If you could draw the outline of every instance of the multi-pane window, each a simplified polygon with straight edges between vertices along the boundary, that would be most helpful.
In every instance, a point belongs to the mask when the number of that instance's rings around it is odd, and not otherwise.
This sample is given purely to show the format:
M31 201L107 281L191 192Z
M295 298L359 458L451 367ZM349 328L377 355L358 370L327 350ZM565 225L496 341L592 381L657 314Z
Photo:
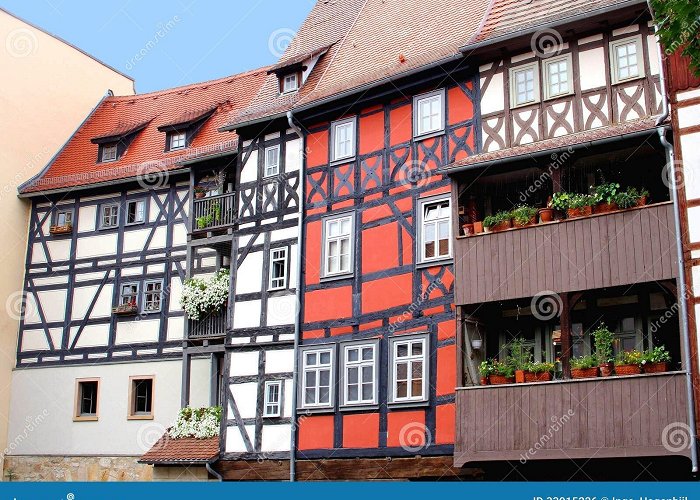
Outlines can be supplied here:
M145 220L145 200L137 200L135 201L129 201L127 204L127 219L126 223L128 224L143 223Z
M66 226L72 224L73 210L59 210L56 215L55 225L60 226Z
M77 381L76 393L75 418L79 420L84 419L95 420L98 415L98 402L99 380L95 379L85 379Z
M332 396L332 376L333 352L331 348L307 350L302 352L302 401L304 407L326 407L331 406Z
M120 305L136 305L137 301L138 293L138 284L134 283L122 284L120 290Z
M421 257L423 261L426 261L443 258L448 258L451 254L451 240L450 235L451 231L450 204L449 200L441 200L441 201L422 203L421 251Z
M161 310L162 294L162 281L158 280L159 281L146 281L144 288L144 295L143 308L145 312L158 312Z
M186 144L186 132L175 132L170 135L170 150L173 150L185 148Z
M284 76L283 80L282 93L290 92L294 91L298 89L298 73L295 73Z
M408 339L393 339L391 345L391 357L392 401L396 402L426 400L427 358L427 337L415 338Z
M611 43L611 53L613 77L613 83L618 83L627 80L644 76L640 58L642 54L641 45L641 37L636 37Z
M571 93L571 70L570 55L562 58L553 59L544 63L546 84L545 87L545 97L550 98L561 95L565 95Z
M279 417L281 414L281 403L282 381L266 381L265 384L263 417Z
M101 146L102 150L101 157L101 162L115 161L117 158L117 144L106 144Z
M353 215L343 216L325 220L324 237L324 250L323 254L324 262L324 276L331 276L341 274L345 274L351 272L352 251L352 239Z
M376 403L376 344L362 344L360 345L348 345L344 347L343 370L343 401L345 405L368 404Z
M355 118L351 118L341 121L332 123L332 157L334 161L353 157L355 154Z
M280 148L279 144L265 149L265 157L264 176L267 177L277 175L279 174L279 166Z
M272 249L270 253L270 277L269 290L276 290L285 289L287 285L287 248Z
M130 404L129 417L134 418L152 418L153 414L153 387L154 379L151 375L147 377L131 377L130 400Z
M440 90L432 93L414 97L414 136L416 137L444 130L444 91Z
M539 87L538 71L536 63L522 67L514 68L510 70L512 106L518 106L536 102L539 100Z
M119 204L110 204L108 205L102 205L100 213L100 227L104 228L108 228L117 227L119 223Z

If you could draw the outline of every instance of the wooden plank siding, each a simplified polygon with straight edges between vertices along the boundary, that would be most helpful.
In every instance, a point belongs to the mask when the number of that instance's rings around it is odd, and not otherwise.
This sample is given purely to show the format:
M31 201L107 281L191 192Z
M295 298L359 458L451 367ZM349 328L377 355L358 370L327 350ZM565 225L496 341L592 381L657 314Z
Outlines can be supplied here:
M460 467L470 462L487 461L601 458L679 455L690 457L690 448L682 449L681 441L675 441L687 428L687 402L685 394L685 372L667 372L667 373L496 386L479 386L456 389L457 418L455 448L455 466Z
M544 291L571 292L677 278L678 272L675 257L675 234L673 222L673 204L666 202L634 209L498 232L469 237L458 237L455 242L455 300L458 305L464 305L529 297Z

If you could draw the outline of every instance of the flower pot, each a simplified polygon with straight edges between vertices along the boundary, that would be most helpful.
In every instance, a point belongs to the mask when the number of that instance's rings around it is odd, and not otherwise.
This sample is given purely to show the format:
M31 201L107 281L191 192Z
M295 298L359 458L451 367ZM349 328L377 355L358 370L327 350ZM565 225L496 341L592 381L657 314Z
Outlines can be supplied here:
M472 349L476 350L480 350L483 342L482 339L472 339L471 342Z
M554 219L554 214L555 210L552 208L542 208L537 212L539 213L540 221L544 223L545 222L552 222Z
M525 227L532 226L537 224L537 216L535 215L529 219L527 223L523 224L521 224L513 220L513 227Z
M637 201L637 202L636 206L639 207L645 206L647 203L647 196L641 196Z
M206 193L204 192L195 192L195 198L197 199L201 199L205 197Z
M592 211L592 206L584 206L586 207L572 208L567 209L567 218L573 218L586 217L592 215L593 209Z
M576 379L585 378L595 378L598 376L598 372L599 368L597 367L591 367L593 368L588 368L572 369L571 372L572 378Z
M612 363L603 363L599 365L601 377L607 377L611 376L613 372L614 364Z
M135 315L138 311L138 306L134 303L130 303L126 304L122 304L112 309L113 314L118 316L127 315Z
M667 362L658 362L654 363L646 363L644 366L644 373L659 373L668 371L669 363Z
M470 236L474 234L474 225L470 223L468 224L463 224L462 227L463 232L465 236Z
M603 202L604 203L599 203L595 208L595 213L598 214L606 213L618 210L619 209L618 205L614 202L609 203Z
M474 233L477 234L483 233L484 229L482 221L476 221L478 222L474 222L473 227L474 225Z
M525 370L516 370L515 373L515 382L518 383L524 383L525 381Z
M64 225L54 225L50 226L49 232L51 235L68 234L72 233L72 224L68 224Z
M552 380L552 372L543 372L535 373L527 371L525 373L525 382L543 382Z
M639 365L615 365L615 373L618 375L636 375L641 373L641 369Z
M501 231L512 228L512 220L508 219L510 220L503 221L489 228L490 232L496 232Z
M514 383L514 377L504 377L506 376L491 374L493 375L489 375L489 384L492 385L499 385L510 384Z
M489 385L489 380L488 376L482 376L480 381L481 385Z

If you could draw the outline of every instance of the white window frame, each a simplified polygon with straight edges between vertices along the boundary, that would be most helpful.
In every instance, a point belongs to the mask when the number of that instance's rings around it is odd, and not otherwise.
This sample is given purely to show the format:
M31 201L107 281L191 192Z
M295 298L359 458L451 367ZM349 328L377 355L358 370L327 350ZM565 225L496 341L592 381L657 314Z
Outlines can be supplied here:
M429 334L423 334L419 335L403 335L390 338L389 355L390 359L389 376L390 380L389 389L389 403L420 403L428 400L428 394L429 360L428 354L430 346L429 338ZM397 397L396 392L397 370L397 366L400 361L408 362L407 373L407 397ZM412 362L422 361L422 381L421 394L417 395L413 395L412 390ZM398 345L408 344L408 357L397 358ZM414 343L420 343L422 346L422 354L418 356L410 354Z
M279 248L274 248L270 249L269 279L268 286L269 291L283 290L287 288L288 280L288 272L289 268L288 257L289 252L287 247L283 247ZM274 262L283 262L283 275L275 278L273 274ZM275 280L282 280L282 282L277 284L274 283Z
M298 73L290 73L282 77L282 94L294 92L299 89L299 77Z
M125 225L132 225L145 223L146 219L146 200L142 199L136 200L127 200L126 207L126 216ZM130 210L130 206L133 204L137 205L134 212L135 220L129 222ZM142 208L139 211L139 205Z
M356 121L355 117L345 119L331 122L331 161L336 162L343 160L348 160L355 157L356 133ZM347 127L350 126L350 150L348 154L342 155L339 154L337 141L339 137L338 128L343 127Z
M426 263L451 259L453 256L453 248L452 239L453 235L452 220L452 209L450 195L442 196L432 197L419 200L418 227L418 238L416 238L418 245L417 254L420 263ZM444 221L446 218L439 218L434 221L429 222L435 226L436 244L436 255L433 257L425 257L425 208L428 205L446 203L447 207L448 215L447 219L449 235L448 240L448 255L438 255L439 251L439 235L438 226L440 221Z
M143 287L142 294L142 307L144 313L158 313L162 311L163 303L163 280L158 279L156 280L146 280ZM149 301L148 296L150 295L154 295L157 293L159 294L158 309L148 309L148 305ZM159 285L160 288L156 291L149 291L147 286L152 284Z
M107 203L99 205L99 211L98 215L99 219L99 228L104 229L108 229L120 227L119 226L120 207L118 203ZM110 213L109 218L110 218L110 224L105 224L105 215L104 211L108 208L111 210L113 209L117 209L115 214ZM114 223L111 222L112 219L114 219Z
M342 355L341 360L342 364L341 368L342 378L341 405L348 407L374 405L378 404L379 366L379 341L359 341L357 342L345 343L341 345ZM372 395L371 399L362 399L362 372L364 367L371 367L372 379ZM349 378L348 371L353 368L357 368L358 372L358 399L354 400L350 400L348 396L349 388ZM371 361L361 359L362 349L371 348L373 356ZM358 361L349 361L348 357L350 349L359 349Z
M572 61L572 56L570 53L559 57L555 57L545 60L542 65L542 69L543 73L542 80L544 83L544 99L546 100L573 94L574 92L574 81L572 72L573 68ZM566 62L567 68L567 85L568 87L566 92L552 93L551 88L549 67L553 64L558 64L562 62Z
M126 282L120 284L119 289L119 305L123 305L130 304L132 301L126 302L123 300L125 296L133 297L135 303L138 305L140 287L138 282ZM130 293L126 295L124 293L124 287L130 286L128 287L135 286L137 290L133 293Z
M74 211L71 207L71 209L57 209L55 216L54 225L61 226L69 225L73 226L73 219ZM64 222L62 225L60 222L61 213L64 215Z
M354 245L354 237L355 216L354 212L349 213L345 213L323 218L322 253L322 278L353 275ZM328 236L328 228L330 223L337 222L342 225L341 221L349 218L350 224L349 234L342 234L332 237ZM337 242L338 252L338 271L332 272L329 269L329 250L331 242ZM341 260L340 255L341 241L347 238L349 242L348 269L341 269Z
M169 150L176 150L185 149L187 144L187 132L172 132L170 135L170 139Z
M540 74L539 65L536 61L531 63L520 65L509 69L509 78L510 98L511 108L515 108L527 106L541 102L540 101ZM517 84L516 77L517 73L530 70L533 72L533 92L534 100L519 103L517 99Z
M282 413L283 397L283 380L275 380L273 381L266 381L264 387L264 392L263 417L266 418L271 418L280 417ZM275 402L271 401L270 396L271 395L270 391L272 387L277 387L277 401ZM268 411L268 406L277 407L276 411Z
M301 349L300 354L302 358L300 363L302 380L299 385L300 397L300 407L306 409L326 409L333 408L334 404L335 390L335 345L325 345L323 346L315 346ZM306 403L306 393L307 387L306 382L306 378L307 371L315 371L316 375L316 401L312 403ZM320 381L319 372L329 370L329 397L327 403L318 402L320 398L319 381ZM319 360L322 353L330 353L330 362L326 364L318 364L308 367L306 356L310 353L316 353Z
M446 120L445 119L445 88L414 96L413 101L413 135L415 139L430 137L444 133ZM421 130L421 122L422 122L420 114L421 108L421 104L426 101L434 100L435 98L439 98L439 109L440 111L439 124L437 128L426 130Z
M118 151L117 143L112 143L110 144L103 144L101 150L101 162L108 162L117 161Z
M623 83L645 77L645 73L644 54L641 35L634 35L634 36L612 41L609 43L610 58L611 83L616 84ZM630 44L631 43L636 44L636 51L638 75L623 78L619 78L619 64L617 48L622 45Z
M265 148L264 153L264 170L263 177L270 177L274 176L279 175L280 169L280 145L273 145ZM268 163L268 153L275 150L275 155L276 163L272 164Z

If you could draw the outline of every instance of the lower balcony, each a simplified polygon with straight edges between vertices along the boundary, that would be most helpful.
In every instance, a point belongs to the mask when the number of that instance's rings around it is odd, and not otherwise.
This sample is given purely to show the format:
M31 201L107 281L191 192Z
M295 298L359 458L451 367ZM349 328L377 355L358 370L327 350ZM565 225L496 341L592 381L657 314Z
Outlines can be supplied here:
M188 339L199 339L217 337L222 337L226 335L226 330L227 324L226 319L227 309L224 308L214 313L209 314L198 320L188 319Z
M456 396L457 420L454 464L458 467L475 462L502 461L518 461L522 463L533 460L641 457L672 455L690 457L690 439L688 431L685 371L665 373L492 386L458 387Z

